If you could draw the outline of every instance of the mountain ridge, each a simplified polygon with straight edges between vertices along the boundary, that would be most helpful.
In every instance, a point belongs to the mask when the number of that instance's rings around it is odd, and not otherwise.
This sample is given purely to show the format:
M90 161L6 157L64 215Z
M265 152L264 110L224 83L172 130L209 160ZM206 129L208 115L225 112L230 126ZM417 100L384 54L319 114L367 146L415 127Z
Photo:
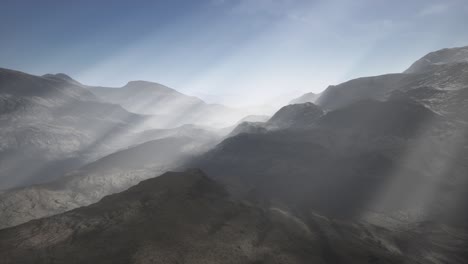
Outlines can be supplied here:
M211 179L199 169L192 169L184 172L168 172L159 177L143 181L123 192L105 197L96 204L76 209L60 215L32 221L16 227L0 230L0 254L4 263L48 263L52 260L56 263L81 263L85 262L116 263L204 263L282 263L294 264L316 262L351 263L400 263L404 261L408 263L430 263L433 254L452 263L461 263L467 249L452 243L442 247L436 245L454 238L442 228L427 224L431 236L424 237L420 227L406 227L400 230L391 230L366 224L346 223L311 214L304 221L283 210L275 208L265 209L231 198L222 185ZM464 237L460 237L457 242L465 243Z

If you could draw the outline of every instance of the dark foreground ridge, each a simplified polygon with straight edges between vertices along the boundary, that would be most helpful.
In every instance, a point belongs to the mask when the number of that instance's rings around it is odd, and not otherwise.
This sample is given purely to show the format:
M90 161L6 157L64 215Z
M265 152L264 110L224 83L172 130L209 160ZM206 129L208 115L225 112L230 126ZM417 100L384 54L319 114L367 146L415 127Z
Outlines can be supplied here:
M0 253L3 263L209 263L402 263L403 259L410 263L432 263L427 252L431 252L451 263L462 263L466 249L459 247L463 237L451 238L448 232L429 226L424 229L425 238L419 232L422 227L416 226L398 232L363 224L343 223L312 214L302 220L278 209L261 209L243 202L232 200L222 186L210 179L201 170L193 169L185 172L168 172L159 177L147 180L121 193L108 196L95 204L52 217L32 221L22 225L0 231Z

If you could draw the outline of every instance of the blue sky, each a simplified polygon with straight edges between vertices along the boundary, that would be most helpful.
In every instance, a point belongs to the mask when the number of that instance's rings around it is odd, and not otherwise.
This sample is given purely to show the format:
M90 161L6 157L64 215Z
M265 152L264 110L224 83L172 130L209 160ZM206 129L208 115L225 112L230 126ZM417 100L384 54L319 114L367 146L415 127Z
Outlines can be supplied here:
M356 77L403 71L415 60L430 51L442 48L468 45L468 1L464 0L301 0L219 0L87 1L43 1L3 0L0 9L0 67L11 68L35 74L63 72L86 84L108 86L121 86L130 80L145 80L158 82L189 94L197 95L212 102L218 101L232 105L251 105L289 96L297 91L318 92L331 85Z

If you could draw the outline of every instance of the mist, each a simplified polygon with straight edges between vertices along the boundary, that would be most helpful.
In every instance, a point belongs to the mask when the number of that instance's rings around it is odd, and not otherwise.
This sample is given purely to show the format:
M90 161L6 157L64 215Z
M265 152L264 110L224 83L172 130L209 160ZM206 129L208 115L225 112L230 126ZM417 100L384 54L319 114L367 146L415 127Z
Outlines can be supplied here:
M468 5L462 0L392 3L384 1L219 0L177 1L116 1L110 6L104 3L45 1L7 1L0 11L0 31L5 38L0 44L0 241L1 263L310 263L468 263L468 37L464 26L468 17Z

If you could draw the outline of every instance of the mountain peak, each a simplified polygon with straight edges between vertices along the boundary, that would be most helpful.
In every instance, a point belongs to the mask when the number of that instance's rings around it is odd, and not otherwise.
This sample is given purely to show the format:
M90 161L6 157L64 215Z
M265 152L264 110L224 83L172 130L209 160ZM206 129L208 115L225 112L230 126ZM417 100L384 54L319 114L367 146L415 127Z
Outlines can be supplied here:
M80 83L68 75L63 73L57 73L55 74L46 74L41 76L41 77L54 80L65 81L73 84L80 85L82 84Z
M306 93L299 97L292 100L291 100L289 104L298 104L310 102L313 103L317 100L320 95L312 92L308 92L310 93Z
M464 46L466 47L447 48L432 52L429 53L418 60L411 65L404 73L418 73L425 72L432 69L435 66L445 64L465 62L468 62L468 46Z
M126 199L132 199L131 197L144 195L152 193L165 192L172 195L179 193L187 193L194 197L225 197L227 193L223 186L211 179L200 169L194 168L186 170L185 172L167 172L160 176L143 181L127 190L119 194L119 196L126 197Z
M64 74L47 74L42 76L38 76L14 70L0 68L0 92L20 96L33 96L46 97L50 98L52 96L56 98L61 97L71 99L71 98L89 100L96 100L95 96L87 90L78 82Z
M122 88L136 89L145 90L156 90L161 91L174 92L178 93L176 90L166 86L158 83L141 80L137 80L133 81L130 81L124 86Z
M270 126L281 128L286 128L296 126L307 126L311 124L325 113L316 105L307 101L306 103L288 105L282 108L277 112L273 116L267 123Z

